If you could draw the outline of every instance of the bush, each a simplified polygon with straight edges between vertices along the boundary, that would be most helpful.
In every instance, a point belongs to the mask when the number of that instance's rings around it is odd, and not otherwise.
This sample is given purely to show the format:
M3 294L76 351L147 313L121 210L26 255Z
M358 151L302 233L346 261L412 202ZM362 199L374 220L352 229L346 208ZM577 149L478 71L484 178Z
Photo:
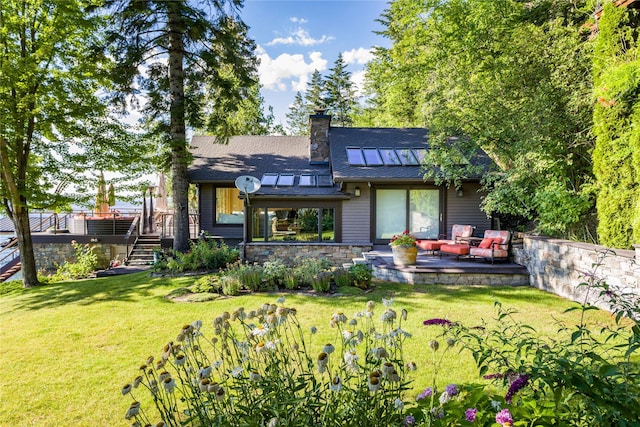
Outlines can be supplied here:
M270 260L263 263L263 279L266 283L269 286L276 289L284 282L284 278L288 270L287 266L280 258L274 258Z
M294 264L293 273L297 278L299 286L312 286L319 273L331 270L331 263L325 258L320 258L296 257L294 260Z
M190 252L183 253L170 250L166 258L162 256L154 267L154 271L165 269L176 272L210 270L214 270L223 268L239 259L239 251L228 247L223 241L217 242L213 240L202 238L190 243Z
M371 283L372 277L372 271L367 264L355 264L349 268L349 272L351 276L351 280L354 286L363 289L368 289Z
M327 293L330 289L332 277L332 273L328 271L323 271L316 274L312 280L312 287L314 291L318 292Z
M267 426L333 426L344 425L385 426L402 424L404 404L403 397L408 385L407 370L401 359L403 343L411 336L400 328L407 311L400 316L388 306L380 316L374 316L374 303L370 302L350 322L340 311L330 316L335 333L332 344L311 344L299 323L296 309L284 306L282 297L278 304L266 304L250 312L240 308L232 313L225 312L215 319L213 334L206 336L200 320L186 325L180 329L177 339L166 344L159 358L150 357L140 369L140 375L122 388L122 394L134 398L124 417L136 425L149 425L152 418L161 418L167 426ZM157 415L142 409L139 400L156 404ZM153 399L140 396L146 391Z
M74 250L74 255L75 261L71 262L66 262L59 266L55 274L48 279L48 281L53 282L68 280L73 280L87 278L94 272L97 267L98 262L97 255L95 252L95 247L88 244L81 245L74 240L71 244Z
M256 291L262 289L263 285L262 275L263 277L263 268L256 264L244 264L238 260L237 262L230 264L224 274L235 277L239 282L242 288L252 291Z
M334 280L337 286L340 287L349 286L352 284L351 279L351 275L348 270L346 270L342 268L337 268L339 269L334 270L333 275Z
M605 426L640 426L640 369L637 352L640 347L640 299L638 295L610 286L596 274L599 262L581 285L586 290L584 303L567 311L581 310L581 322L574 326L559 323L558 334L551 339L539 338L531 327L514 320L512 310L504 309L498 302L495 324L469 327L442 319L429 319L424 324L443 326L443 336L451 343L459 343L463 350L471 352L484 379L492 383L484 385L466 385L465 392L454 398L450 396L425 405L422 418L433 420L432 411L443 415L438 425L450 425L463 416L465 409L475 409L476 424L487 425L497 421L496 411L500 410L504 416L513 418L514 425ZM586 323L586 312L598 309L587 302L594 294L613 311L616 324L612 327L599 325L595 330Z

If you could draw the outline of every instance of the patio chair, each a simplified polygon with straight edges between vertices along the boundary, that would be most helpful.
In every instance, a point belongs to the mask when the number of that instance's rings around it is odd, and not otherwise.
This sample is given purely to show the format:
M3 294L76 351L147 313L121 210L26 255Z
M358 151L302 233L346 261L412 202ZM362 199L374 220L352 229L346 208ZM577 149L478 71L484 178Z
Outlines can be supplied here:
M476 227L469 225L454 224L452 227L452 231L449 240L447 235L440 235L438 240L418 240L416 243L417 247L426 251L430 251L433 255L437 251L451 253L458 255L468 255L468 249L463 249L470 245L462 243L462 239L471 237ZM453 245L462 245L461 249L457 247L456 248L448 247ZM448 246L447 250L442 251L445 246Z
M491 263L493 264L495 259L500 259L507 260L509 255L510 232L505 230L486 230L483 239L477 247L471 247L469 253L470 256L477 257L481 257L487 259L491 259Z

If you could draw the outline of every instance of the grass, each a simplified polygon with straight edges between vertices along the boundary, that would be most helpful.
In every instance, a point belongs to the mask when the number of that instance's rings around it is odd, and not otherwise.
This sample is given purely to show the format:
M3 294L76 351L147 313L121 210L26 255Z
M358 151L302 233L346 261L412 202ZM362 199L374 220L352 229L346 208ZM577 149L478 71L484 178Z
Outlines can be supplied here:
M241 306L251 310L266 302L274 302L279 294L257 294L197 303L177 303L164 298L172 291L192 283L195 278L149 278L145 272L130 275L54 284L27 290L9 284L0 289L0 361L0 426L42 426L127 425L124 416L130 400L121 396L121 387L138 375L138 368L149 355L159 356L162 346L175 338L183 324L199 319L204 323L203 332L211 336L213 319L223 311L231 311ZM423 327L422 321L429 318L442 317L472 325L493 320L495 300L518 311L518 319L536 328L541 334L552 335L556 333L556 320L577 322L577 313L562 313L574 303L531 288L419 286L384 283L377 283L374 291L365 293L355 288L344 288L340 296L317 296L305 294L286 294L286 305L297 308L302 325L317 326L320 332L309 339L313 351L319 351L326 342L336 342L335 333L328 325L331 313L342 311L350 317L370 300L380 303L383 298L393 298L395 309L407 308L409 317L403 328L414 335L405 348L406 360L414 360L420 368L415 373L413 386L416 394L431 382L432 373L427 343L438 336L439 327ZM450 353L441 368L440 384L477 380L477 373L469 355ZM605 312L589 312L592 322L608 323L611 317ZM379 304L375 313L383 313Z

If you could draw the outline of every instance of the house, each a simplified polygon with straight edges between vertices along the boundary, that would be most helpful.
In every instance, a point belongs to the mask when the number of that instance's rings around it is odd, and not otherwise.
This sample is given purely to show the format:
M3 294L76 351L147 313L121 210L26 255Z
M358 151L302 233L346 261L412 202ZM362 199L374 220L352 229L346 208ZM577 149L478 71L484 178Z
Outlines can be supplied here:
M393 235L408 229L421 238L435 238L448 232L455 223L473 224L478 235L491 227L491 219L479 209L481 198L479 176L468 179L459 189L437 186L423 179L420 163L428 147L429 130L416 128L356 128L330 127L330 115L320 112L310 116L310 136L240 136L231 138L227 145L215 144L213 137L194 136L190 146L194 159L189 169L189 180L198 188L198 208L200 229L212 235L245 242L244 253L248 260L259 261L275 253L283 259L298 256L323 256L344 263L377 245L387 244ZM260 179L261 187L247 197L233 185L237 177L246 175ZM489 166L491 162L485 153L473 161Z

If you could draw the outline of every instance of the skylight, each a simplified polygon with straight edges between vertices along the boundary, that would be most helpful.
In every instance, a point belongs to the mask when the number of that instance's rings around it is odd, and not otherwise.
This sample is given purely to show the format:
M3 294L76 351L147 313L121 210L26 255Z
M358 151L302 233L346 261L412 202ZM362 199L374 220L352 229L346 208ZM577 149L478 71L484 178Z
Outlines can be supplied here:
M294 175L292 174L280 174L276 184L279 186L293 186L294 182Z
M264 173L261 180L261 185L264 186L275 186L277 182L278 178L278 174L274 173Z

